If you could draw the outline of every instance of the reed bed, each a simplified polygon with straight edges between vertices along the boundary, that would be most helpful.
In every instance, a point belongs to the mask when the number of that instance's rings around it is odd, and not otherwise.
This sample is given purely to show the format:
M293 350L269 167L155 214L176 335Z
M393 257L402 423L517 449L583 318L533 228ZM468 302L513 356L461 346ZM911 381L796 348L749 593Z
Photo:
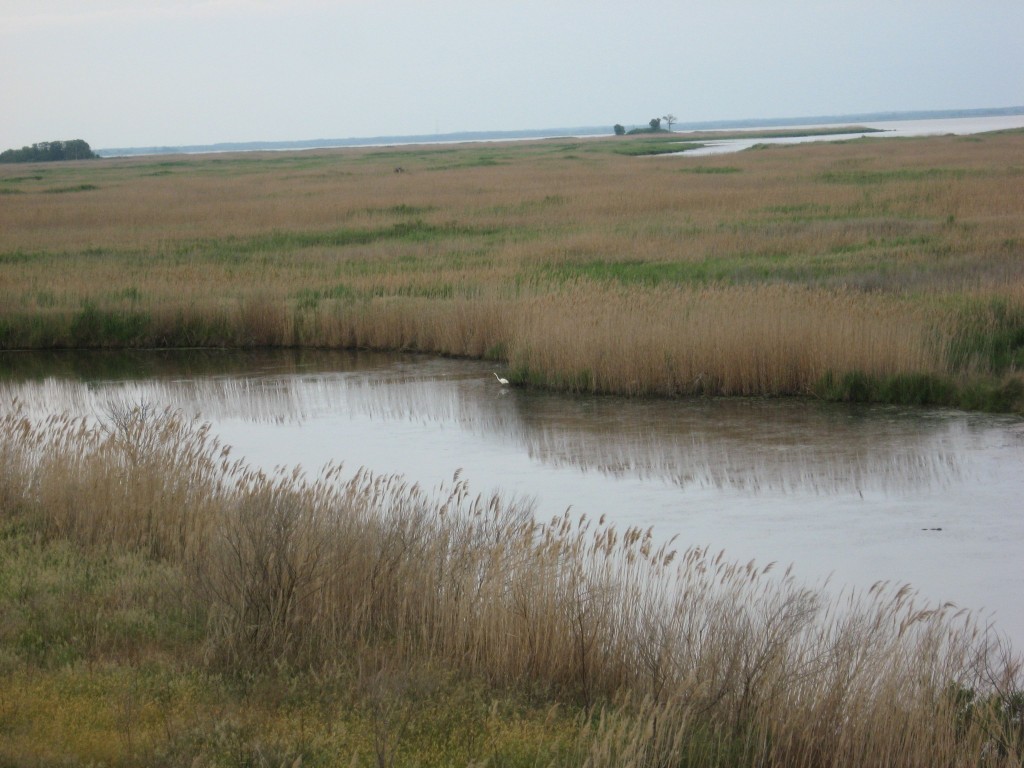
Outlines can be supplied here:
M492 357L509 363L524 381L614 393L711 392L883 397L890 376L943 382L940 400L965 403L965 384L979 381L1000 394L993 407L1021 408L1024 325L1019 154L1024 137L1019 131L979 136L824 143L741 153L727 158L647 157L629 155L651 149L640 140L559 140L506 144L117 160L0 169L0 348L191 346L352 346ZM870 384L856 389L850 376Z
M459 682L444 695L474 690L494 707L509 695L558 704L575 713L557 729L562 747L514 759L487 738L457 747L466 764L555 762L564 765L988 765L1021 765L1020 660L972 618L948 605L920 605L909 588L881 583L862 595L802 585L791 571L731 562L723 554L656 543L650 531L617 529L581 515L536 522L528 505L495 497L474 496L457 473L449 485L432 491L360 470L349 478L337 466L310 480L298 469L268 476L239 464L197 422L140 408L115 411L99 426L61 417L32 423L14 409L0 423L0 515L7 540L18 530L33 529L37 547L72 547L86 563L140 557L120 591L120 603L155 599L138 574L157 568L174 590L157 591L195 633L169 641L150 629L145 642L132 646L107 635L98 616L73 608L83 627L46 651L28 642L21 622L41 620L15 599L14 623L1 633L9 690L25 692L28 679L52 680L41 673L56 647L104 669L132 647L134 675L191 666L240 677L307 675L343 682L328 721L346 708L371 712L361 726L305 748L313 764L358 764L376 754L376 764L451 764L453 744L437 762L400 751L398 744L417 741L407 730L410 703L438 688L436 669ZM176 741L184 705L214 684L178 684L135 706L157 724L147 729L142 718L105 763L149 762L169 748L179 761L210 761L212 740ZM91 755L89 728L62 734L65 754ZM489 716L484 705L457 727L484 733ZM50 694L34 688L33 707Z
M909 372L936 374L944 370L942 353L948 341L936 337L936 316L892 297L818 291L784 285L727 289L578 290L567 295L540 298L526 304L508 352L512 366L522 368L522 377L579 391L667 395L702 393L741 395L809 393L828 371L856 370L881 378Z

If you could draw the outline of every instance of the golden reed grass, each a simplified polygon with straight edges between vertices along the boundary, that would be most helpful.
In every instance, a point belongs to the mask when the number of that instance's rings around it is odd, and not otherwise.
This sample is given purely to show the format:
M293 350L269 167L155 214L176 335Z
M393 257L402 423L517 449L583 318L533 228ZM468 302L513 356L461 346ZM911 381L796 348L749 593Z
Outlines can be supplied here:
M0 347L98 346L356 346L499 357L537 383L616 393L801 393L821 374L961 374L969 354L950 352L959 340L980 344L964 327L999 336L1006 328L985 325L1023 316L1021 251L1020 134L821 144L709 158L619 156L616 143L602 140L174 158L149 158L0 169ZM970 371L1019 374L1017 363L992 364L989 350L971 358Z
M892 297L829 292L785 285L728 289L596 290L590 287L524 302L509 347L510 363L546 375L545 382L589 391L668 395L697 392L736 395L806 393L828 371L856 370L880 377L910 371L933 373L942 371L942 344L935 339L934 315Z
M180 569L207 618L206 664L216 669L369 667L389 674L430 663L485 681L493 690L519 690L589 708L579 727L575 765L1021 765L1020 660L966 615L947 605L918 605L910 588L877 584L865 593L833 594L801 585L789 571L733 562L700 548L677 552L640 529L619 530L584 516L535 522L529 508L494 497L473 497L457 474L449 486L430 492L396 478L359 473L344 480L336 467L312 480L297 471L270 477L233 462L203 426L170 413L119 411L98 427L65 417L32 423L14 409L0 422L0 514L36 524L45 537L102 552L134 551Z

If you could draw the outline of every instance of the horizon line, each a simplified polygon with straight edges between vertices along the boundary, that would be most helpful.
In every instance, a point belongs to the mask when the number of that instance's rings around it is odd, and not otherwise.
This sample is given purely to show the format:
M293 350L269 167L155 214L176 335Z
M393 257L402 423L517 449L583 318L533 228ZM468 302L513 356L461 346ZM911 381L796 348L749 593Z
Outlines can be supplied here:
M426 133L383 135L364 137L322 138L283 140L224 141L201 144L106 147L92 150L98 154L111 153L105 156L117 156L116 153L135 154L186 154L238 150L279 149L306 149L420 143L448 141L512 138L553 138L572 135L583 136L600 135L613 132L611 126L589 126L484 130L465 130L442 133ZM693 131L724 128L786 126L802 124L819 125L853 120L879 122L907 119L949 118L1024 114L1024 105L1016 106L983 108L888 111L762 118L743 118L697 121L674 121L677 130Z

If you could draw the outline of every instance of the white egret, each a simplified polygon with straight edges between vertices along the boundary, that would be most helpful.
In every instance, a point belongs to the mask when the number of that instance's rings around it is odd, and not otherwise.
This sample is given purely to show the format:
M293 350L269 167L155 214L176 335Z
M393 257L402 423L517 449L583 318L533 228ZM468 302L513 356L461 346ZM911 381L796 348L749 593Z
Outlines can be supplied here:
M501 377L495 372L494 371L494 375L501 385L507 385L509 384L509 380Z

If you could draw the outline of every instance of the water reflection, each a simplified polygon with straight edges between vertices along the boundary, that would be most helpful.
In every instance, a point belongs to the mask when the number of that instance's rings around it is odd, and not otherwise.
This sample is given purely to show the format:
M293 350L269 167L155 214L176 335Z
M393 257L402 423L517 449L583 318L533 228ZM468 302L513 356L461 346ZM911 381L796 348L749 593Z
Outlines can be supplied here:
M862 418L848 418L849 411L803 403L772 401L702 401L674 403L599 401L562 405L540 398L523 409L524 442L530 455L553 465L570 465L611 474L663 479L682 487L744 490L749 493L794 491L831 494L872 490L894 493L941 486L962 475L956 452L949 449L944 429L924 429L877 412L871 419L871 429L866 429Z
M649 401L588 397L570 399L549 394L497 388L488 367L469 362L349 354L310 356L252 356L244 373L237 357L225 357L226 371L197 373L194 359L183 372L164 358L160 367L151 365L149 378L92 379L90 373L0 382L0 396L6 403L15 399L32 414L66 411L100 418L118 405L141 403L170 408L214 422L237 420L255 423L313 425L328 417L426 424L463 431L525 453L532 460L556 468L571 468L618 477L666 481L682 488L741 490L750 494L788 492L822 494L878 492L886 495L936 489L965 481L964 442L973 440L969 418L952 419L888 409L849 408L803 402L756 400ZM302 457L279 459L285 463L321 464L339 457L323 456L321 462Z

